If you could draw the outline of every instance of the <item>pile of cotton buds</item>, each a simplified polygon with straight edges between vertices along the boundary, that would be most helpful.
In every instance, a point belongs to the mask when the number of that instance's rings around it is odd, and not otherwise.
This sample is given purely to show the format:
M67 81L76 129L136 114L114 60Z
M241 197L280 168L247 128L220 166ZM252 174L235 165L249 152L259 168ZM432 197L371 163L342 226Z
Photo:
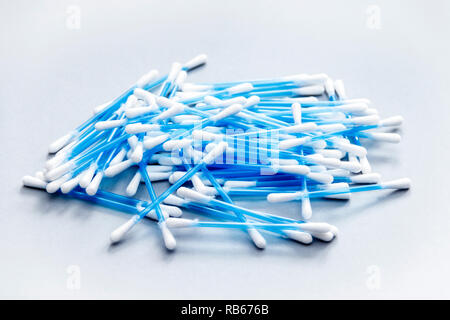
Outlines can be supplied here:
M145 218L156 220L167 249L172 250L177 246L171 229L192 227L231 228L243 230L258 248L265 248L266 242L261 233L269 233L305 244L311 243L315 239L330 241L337 235L337 228L327 223L310 221L312 214L310 198L350 199L351 193L385 189L409 189L411 180L405 178L381 183L380 174L372 172L363 139L395 143L400 142L400 136L390 130L402 125L402 117L398 116L382 119L367 99L347 99L342 80L333 81L325 74L301 74L272 79L215 83L185 83L188 72L206 63L206 55L200 55L184 64L173 63L168 75L160 76L155 69L143 76L129 89L117 98L94 109L94 115L75 129L49 145L49 153L56 154L47 161L43 170L22 179L25 186L43 189L50 193L60 193L119 210L133 216L129 220L112 232L110 237L112 244L121 241L132 228ZM297 219L247 209L233 203L233 196L246 197L261 201L276 202L300 200L302 207ZM129 168L136 172L122 195L100 189L102 180L112 179ZM216 220L202 221L180 218L183 208ZM154 182L168 180L171 186L157 197L153 187ZM149 194L149 200L141 200L134 197L142 181Z

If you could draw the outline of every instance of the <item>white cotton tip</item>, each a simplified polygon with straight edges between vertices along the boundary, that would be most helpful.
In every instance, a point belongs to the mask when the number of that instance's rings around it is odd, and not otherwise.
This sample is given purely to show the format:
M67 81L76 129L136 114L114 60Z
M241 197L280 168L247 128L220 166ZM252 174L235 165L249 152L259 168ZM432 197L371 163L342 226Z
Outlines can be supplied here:
M148 91L140 88L136 88L134 91L134 96L141 100L144 100L147 105L151 106L156 104L156 100L155 95Z
M163 238L165 246L167 250L174 250L176 247L176 241L170 230L168 228L165 221L161 222L160 221L159 225Z
M326 172L330 174L334 177L346 177L350 176L350 172L351 171L339 168L337 169L326 170L328 171Z
M341 162L339 159L331 158L326 158L319 154L315 154L311 155L305 156L308 162L316 164L321 165L328 167L332 167L335 168L340 166Z
M205 153L208 153L212 151L217 145L217 143L211 142L212 143L208 143L205 147L204 149ZM233 151L234 153L234 150Z
M291 230L284 230L283 232L285 233L288 238L303 244L310 244L312 241L313 240L311 235L308 233L299 231Z
M174 195L170 195L162 201L165 202L163 203L174 206L181 207L185 205L187 201L184 199Z
M222 105L223 102L224 101L214 96L213 96L208 95L203 98L204 102L208 105L214 106L218 106Z
M330 225L330 232L332 232L335 237L339 234L339 230L336 226L332 225Z
M341 100L343 100L347 99L347 96L345 90L344 84L342 80L336 80L334 83L335 90Z
M67 155L63 153L57 153L54 157L46 161L45 166L46 169L50 170L59 166L67 159Z
M234 104L239 104L243 105L247 103L248 99L242 96L237 96L239 97L235 97L228 99L222 100L220 107L226 107L230 106Z
M393 143L398 143L401 141L401 137L399 134L395 133L394 133L375 132L371 133L366 134L372 139L378 141Z
M103 172L97 172L97 173L90 183L86 189L86 192L87 194L92 196L96 194L99 188L99 187L104 175Z
M335 123L337 124L333 124L321 125L317 126L317 130L319 130L325 133L342 131L347 129L348 128L344 125L340 123Z
M213 96L205 96L204 99L205 104L217 107L226 107L230 106L234 104L241 104L243 105L247 103L247 99L245 97L241 96L236 97L229 99L227 99L223 100Z
M153 220L158 221L159 221L159 218L155 210L156 209L152 209L151 211L146 214L146 218L147 217ZM161 213L164 218L165 219L169 218L169 217L168 213L161 209ZM142 210L146 207L139 206L138 204L138 210Z
M349 200L351 195L348 183L335 183L333 184L325 185L320 188L323 190L339 190L346 191L346 193L342 193L325 196L325 198L341 200Z
M169 218L167 219L166 220L166 224L168 228L184 228L194 226L197 222L197 220L181 218Z
M199 122L202 118L199 116L194 115L190 115L184 114L186 115L179 115L175 116L172 118L173 122L183 124L187 124L185 125L191 124L195 124Z
M380 119L378 115L367 115L369 116L355 117L352 118L348 121L355 125L375 125L379 123Z
M168 178L169 183L173 184L177 182L180 179L186 174L186 172L180 171L175 171L170 175L169 180Z
M235 86L233 86L227 89L228 94L232 95L249 92L250 91L254 89L253 85L250 83L242 83Z
M76 134L76 132L72 131L74 132L69 132L69 133L59 138L50 144L48 148L48 152L51 153L55 153L61 149L65 146L73 139Z
M110 164L110 166L114 165L118 163L122 162L126 155L127 151L123 148L122 148L111 161Z
M173 82L174 81L181 70L182 69L182 65L180 63L176 62L174 62L173 64L172 62L171 68L170 68L168 76L166 81L171 82Z
M158 164L162 165L173 166L177 166L182 165L183 161L179 158L172 156L166 156L158 159Z
M292 193L272 193L267 196L267 201L273 203L282 202L286 202L301 199L303 194L301 193L303 192L294 192Z
M316 141L311 141L306 143L305 146L308 146L314 148L316 150L321 150L327 147L327 143L323 140L318 140Z
M284 140L279 142L279 149L284 150L285 150L302 145L310 141L310 138L308 137L304 137L302 138L297 138Z
M88 186L92 179L97 169L97 164L94 163L90 165L89 168L84 171L80 174L80 179L79 181L80 187L85 188Z
M100 121L95 124L95 129L99 131L105 130L122 126L123 125L126 123L126 119L120 119L118 120L114 120Z
M219 193L215 187L207 186L205 185L198 191L206 195L211 196L217 196ZM228 190L225 186L224 189L226 193L227 191ZM204 184L203 180L202 183ZM227 190L225 190L226 188Z
M299 124L292 126L283 128L284 131L288 133L300 133L313 131L317 130L317 125L313 122L306 122L308 123Z
M329 231L328 232L322 233L315 232L311 232L311 234L313 237L325 242L328 242L334 239L335 236L333 232Z
M311 86L308 86L295 89L291 90L297 95L304 96L315 96L322 95L324 92L325 91L324 86L320 85L315 85Z
M351 175L350 179L352 183L363 183L367 184L380 183L381 179L381 175L378 173L367 173L369 174L364 174L352 176Z
M242 111L243 109L243 105L241 104L234 104L224 109L218 113L210 117L210 120L216 122L223 119L233 115Z
M357 161L341 161L340 164L340 168L346 170L347 170L353 173L357 173L361 172L362 167L360 163Z
M340 149L346 152L354 154L358 156L365 156L367 155L367 151L364 147L357 145L340 141L338 140L333 140L332 142L335 147Z
M183 67L188 70L195 68L204 64L207 62L207 55L205 54L200 54L198 55L184 64Z
M146 214L146 217L150 219L155 221L159 221L159 219L154 209L151 210L151 211ZM141 211L145 208L141 205L139 204L136 206L139 211ZM161 209L161 213L165 216L168 215L163 211Z
M179 72L175 80L175 85L179 88L185 81L187 77L187 72L183 70Z
M58 191L62 184L69 180L71 177L71 175L70 174L66 174L61 177L48 183L46 186L46 191L49 193L54 193L57 191Z
M384 119L383 119L379 122L379 126L382 127L394 127L401 126L404 120L402 116L394 116Z
M184 187L180 187L177 191L177 195L184 198L192 200L198 202L206 203L213 199L211 196L207 196L194 190Z
M325 166L319 165L313 165L309 166L311 172L322 172L327 171L327 168Z
M162 135L154 137L146 138L145 138L143 142L143 145L146 150L152 149L164 143L170 136L169 134L164 134Z
M308 74L302 73L301 74L297 74L285 76L281 78L281 79L285 81L302 82L307 80L309 76Z
M331 97L335 95L335 89L333 80L331 78L327 78L324 84L325 90L326 93L328 97Z
M312 209L311 204L309 198L303 198L302 201L302 207L301 212L303 219L308 220L312 217Z
M320 100L316 97L312 97L312 96L310 97L300 97L290 98L291 101L294 101L300 103L300 104L305 103L310 103L319 101Z
M136 83L136 86L142 88L144 87L151 82L156 79L159 73L157 70L152 70L140 77Z
M177 94L172 98L171 98L174 102L178 102L184 100L202 100L206 93L208 92L198 91L196 92L177 92Z
M39 179L43 181L47 181L46 180L45 176L44 171L37 171L34 176Z
M202 91L207 91L213 88L212 87L211 85L202 85L190 83L184 83L181 85L181 89L183 92Z
M153 172L169 172L173 171L173 166L161 165L148 165L146 169L148 170L146 171L150 173Z
M137 171L133 177L130 181L126 189L126 194L131 197L135 195L138 189L141 179L141 175L139 170L137 170Z
M312 172L306 175L310 179L323 184L328 184L332 183L334 178L333 177L332 175L327 173Z
M249 97L243 105L244 109L247 108L254 106L260 103L260 97L255 95L253 95Z
M368 109L368 105L364 103L349 103L351 104L346 104L339 106L334 107L336 110L348 113L358 113L364 112Z
M139 141L135 148L130 157L133 162L138 163L142 161L143 155L143 143Z
M133 94L134 95L130 95L127 99L124 106L124 109L129 109L135 107L138 101L138 98Z
M23 186L30 187L30 188L45 189L47 185L47 182L40 179L39 178L28 175L27 175L22 178L22 182Z
M109 101L105 103L99 105L94 108L93 109L93 114L96 115L104 111L105 109L106 111L106 108L110 106L113 101L112 99L111 101Z
M135 225L140 218L139 215L135 215L131 218L125 223L113 231L110 235L110 240L112 244L114 244L120 242L128 231Z
M327 223L317 222L306 222L308 223L303 223L299 224L299 227L303 230L308 232L321 233L329 232L331 229L331 225Z
M136 135L134 135L130 137L127 140L127 141L131 149L134 149L137 145L139 141L139 140Z
M226 181L224 185L224 187L231 188L246 188L256 186L256 181Z
M157 96L156 99L157 105L159 105L161 107L167 108L171 108L173 106L177 104L177 102L176 102L171 99L161 96Z
M310 170L308 166L302 165L281 165L280 167L279 165L279 170L284 172L299 175L305 175L310 174Z
M66 194L73 190L79 183L80 177L80 175L77 176L63 183L60 188L62 193Z
M294 121L295 124L298 125L302 123L302 115L301 104L297 102L296 102L291 105L291 110L293 115Z
M228 143L222 141L215 146L202 160L203 162L207 164L211 164L215 159L223 154L228 147Z
M164 111L154 118L154 121L159 121L167 119L179 114L179 113L183 112L186 106L184 104L178 103L173 104L171 107Z
M146 215L146 217L156 221L159 221L159 218L157 214L155 209L151 209ZM142 203L138 203L136 206L136 209L140 212L146 208ZM160 206L162 217L165 219L169 218L169 214L164 210L163 210L161 206Z
M359 160L361 167L361 172L364 174L371 173L372 171L371 165L370 164L367 158L368 157L360 157Z
M162 146L165 151L171 151L175 149L181 149L190 145L191 145L193 140L189 139L180 139L176 140L170 140L165 142Z
M162 181L168 180L172 173L170 172L147 172L150 180L151 182Z
M126 126L125 129L126 133L131 134L135 134L152 131L157 131L160 129L160 125L154 124L146 124L138 123L134 123Z
M320 73L316 74L310 74L306 76L305 82L309 84L324 84L324 83L329 77L327 74L323 73Z
M403 179L399 179L381 183L381 186L385 189L409 189L411 186L411 180L408 178L401 178Z
M160 204L160 209L167 213L170 217L174 217L178 218L178 217L182 216L182 210L179 208L175 206Z
M325 157L329 158L342 159L345 155L347 153L340 151L342 150L334 149L321 149L319 150L314 150L318 153Z
M125 112L126 117L132 119L130 118L135 118L139 116L145 115L151 113L155 111L155 109L150 107L134 107L136 108L127 109Z
M192 137L194 140L209 141L221 140L222 136L222 135L217 134L202 130L194 130L192 133Z
M130 159L123 161L112 166L109 166L104 172L106 177L113 177L124 171L133 165L134 165L134 162Z
M248 228L247 231L251 239L256 247L260 249L264 249L266 246L266 242L262 235L257 230L253 228Z
M363 112L360 113L363 115L378 115L378 113L379 113L377 109L373 108L369 108Z
M201 179L198 174L195 174L195 175L191 177L191 181L195 190L204 194L207 192L206 187L203 183Z
M46 172L46 179L50 181L57 179L63 175L64 174L75 168L75 162L71 160L61 165Z

